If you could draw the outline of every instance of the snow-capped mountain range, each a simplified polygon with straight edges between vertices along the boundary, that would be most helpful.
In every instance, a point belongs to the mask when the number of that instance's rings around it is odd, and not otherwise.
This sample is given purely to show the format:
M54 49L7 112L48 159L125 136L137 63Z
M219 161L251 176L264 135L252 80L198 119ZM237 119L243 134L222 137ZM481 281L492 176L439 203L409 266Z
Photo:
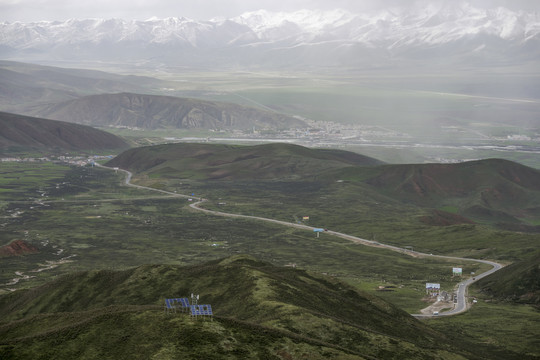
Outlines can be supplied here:
M391 63L434 61L451 63L455 61L500 64L536 61L540 56L540 14L512 11L501 7L487 10L475 8L465 2L447 6L435 5L414 9L392 8L368 14L359 14L341 10L326 11L304 10L290 13L259 11L246 13L234 18L203 21L173 17L162 19L152 18L145 21L110 19L74 19L63 22L0 23L0 58L20 59L26 57L63 60L90 59L90 60L170 63L187 66L297 66L385 66Z

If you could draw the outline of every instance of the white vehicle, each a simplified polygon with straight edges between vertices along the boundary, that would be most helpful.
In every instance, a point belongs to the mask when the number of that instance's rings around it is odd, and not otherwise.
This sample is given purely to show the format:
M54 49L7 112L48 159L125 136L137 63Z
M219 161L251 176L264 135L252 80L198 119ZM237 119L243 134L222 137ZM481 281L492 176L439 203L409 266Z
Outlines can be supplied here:
M440 312L436 311L434 312L433 313L434 317L435 316L439 315L439 313Z

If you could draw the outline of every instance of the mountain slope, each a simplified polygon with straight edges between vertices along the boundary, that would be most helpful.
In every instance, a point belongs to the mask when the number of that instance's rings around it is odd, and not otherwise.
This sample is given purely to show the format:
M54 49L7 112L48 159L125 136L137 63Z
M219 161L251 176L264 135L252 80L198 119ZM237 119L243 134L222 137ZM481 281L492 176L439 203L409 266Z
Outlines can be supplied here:
M148 129L178 128L233 129L264 129L303 128L307 127L305 123L297 119L284 115L229 103L213 102L193 99L125 93L115 94L94 95L40 108L38 113L42 116L59 120L98 126L124 126Z
M538 206L540 199L540 171L510 161L497 159L489 159L455 164L388 165L380 168L380 173L366 180L366 182L385 194L403 201L423 206L445 209L451 209L458 214L474 220L505 223L518 223L539 217L540 211Z
M0 352L16 355L42 351L59 353L66 357L75 347L79 353L88 356L91 349L109 349L108 359L120 355L124 358L131 356L151 358L168 347L171 352L189 357L212 350L215 358L259 358L267 352L266 358L303 358L304 354L310 354L310 358L374 359L408 357L431 359L463 357L470 358L483 358L473 352L455 347L447 337L431 329L402 311L376 297L356 292L349 286L329 278L318 278L304 271L287 268L278 268L245 256L237 256L196 266L184 267L165 265L150 265L123 271L93 271L66 276L44 286L30 290L20 291L0 297L1 332ZM163 298L188 296L192 292L200 294L200 304L211 304L215 315L214 322L188 320L187 314L163 315ZM172 332L181 335L174 339L165 333Z
M270 179L302 178L315 175L328 170L356 165L361 166L380 164L380 161L347 151L315 149L310 149L296 145L284 144L274 144L251 146L235 146L210 144L194 144L184 143L138 148L123 153L107 163L107 166L120 167L138 173L145 173L152 176L205 179L215 180Z
M130 147L125 141L118 137L109 133L86 126L58 121L36 118L8 113L0 112L0 150L5 153L15 151L36 149L61 150L118 150Z
M528 254L523 260L516 262L489 276L478 281L475 287L480 288L483 293L502 300L507 300L519 303L535 304L536 306L540 306L540 250L536 250Z
M509 10L501 7L486 9L477 8L466 2L452 3L431 3L397 6L381 11L354 14L343 10L326 11L304 10L291 13L274 13L262 10L243 14L235 18L200 21L184 18L151 19L144 21L128 21L116 19L95 19L69 20L64 22L10 23L0 24L0 32L5 35L0 42L6 54L49 58L53 52L56 58L130 61L149 58L145 54L152 52L153 58L165 63L195 66L221 66L258 64L267 66L302 67L306 65L324 65L328 66L359 65L384 66L406 60L422 61L429 65L429 58L436 58L446 62L474 61L493 64L533 62L540 50L540 22L536 14Z
M154 88L166 87L163 81L140 76L122 76L99 71L61 68L9 61L0 61L0 101L3 111L28 114L35 105L55 103L73 99L89 94L127 91L136 92L147 92Z

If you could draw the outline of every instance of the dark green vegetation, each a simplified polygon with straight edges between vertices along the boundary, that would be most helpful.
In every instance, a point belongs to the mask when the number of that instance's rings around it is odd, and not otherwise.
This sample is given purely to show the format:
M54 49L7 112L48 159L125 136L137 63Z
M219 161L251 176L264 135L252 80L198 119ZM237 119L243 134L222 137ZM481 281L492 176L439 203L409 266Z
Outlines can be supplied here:
M308 126L302 121L291 117L266 110L262 110L230 103L223 103L167 96L147 95L128 93L93 95L40 108L37 112L42 116L49 118L95 126L106 127L110 126L146 129L178 129L187 128L219 130L224 129L241 129L245 130L262 129L274 129L304 128Z
M353 153L345 151L327 149L311 149L295 145L277 144L250 146L241 146L197 144L189 144L166 145L138 148L122 154L109 162L106 166L118 166L124 169L130 169L137 173L143 173L151 178L164 178L214 180L221 179L225 180L238 181L249 179L263 180L285 179L289 180L294 179L302 181L308 176L312 177L323 172L351 166L364 166L382 164L378 160Z
M227 211L291 221L301 220L304 215L310 216L309 224L368 238L375 237L382 242L414 247L419 251L482 257L514 258L530 250L538 239L539 208L540 198L540 171L504 160L485 160L460 164L380 165L374 160L350 153L327 150L311 150L296 146L281 144L245 147L201 144L177 144L164 146L132 149L115 158L108 164L135 171L138 181L147 185L175 190L187 185L200 189L198 193L211 200L210 207ZM531 232L519 235L515 230Z
M295 359L307 357L311 359L395 359L412 358L435 359L508 359L518 355L508 351L495 351L463 341L456 345L456 338L433 330L392 305L331 278L315 276L303 270L279 267L244 256L237 256L193 266L149 265L123 271L94 271L72 274L31 290L18 291L0 298L0 354L3 359L17 358L46 359L53 353L55 358L105 359L186 358L202 359L211 358ZM200 295L201 303L211 304L216 315L213 321L189 319L187 314L164 314L162 306L165 297L187 296L193 292Z
M460 280L451 276L451 268L456 263L429 259L418 259L384 250L357 245L345 240L326 235L316 238L312 231L293 229L258 221L209 216L187 208L188 199L168 196L133 188L118 186L124 175L110 170L86 167L63 167L49 163L39 164L6 163L5 201L2 205L2 222L0 237L8 243L14 240L24 240L40 249L40 254L2 259L1 290L39 285L54 276L76 270L124 268L150 263L183 264L196 264L211 258L223 257L238 253L247 253L281 266L295 263L299 267L344 278L357 286L374 293L379 285L395 285L395 291L380 293L388 300L399 304L408 311L415 312L426 306L422 301L424 282L434 280L440 282L449 290ZM485 266L473 262L461 264L467 271L480 271ZM187 185L179 187L179 192L190 193L195 189ZM25 179L19 185L16 178Z
M495 299L519 303L532 304L540 308L540 250L538 250L526 255L523 259L508 266L490 276L480 280L475 286L481 290L483 294Z
M50 151L58 153L62 153L66 151L92 151L119 150L128 148L130 146L122 139L109 133L86 126L58 121L23 116L4 112L0 112L0 154L10 154L23 152Z

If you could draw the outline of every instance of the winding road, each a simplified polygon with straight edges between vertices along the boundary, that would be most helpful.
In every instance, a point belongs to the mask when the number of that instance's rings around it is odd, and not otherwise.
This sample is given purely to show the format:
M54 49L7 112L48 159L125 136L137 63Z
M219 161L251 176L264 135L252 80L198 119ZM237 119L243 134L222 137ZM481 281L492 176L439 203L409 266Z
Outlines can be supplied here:
M467 295L468 287L475 282L501 269L504 266L495 262L485 260L468 258L456 257L423 253L403 248L385 244L330 230L325 230L325 233L339 237L362 245L388 249L397 252L419 258L421 257L450 260L478 262L490 265L491 269L472 278L462 281L457 287L457 302L452 310L441 312L437 315L427 314L410 314L417 318L429 318L446 316L450 316L462 313L468 310L469 305L467 301ZM238 214L221 212L202 208L199 206L208 200L200 199L196 202L189 205L191 208L208 214L233 218L241 218L269 222L295 228L314 231L315 227L268 218ZM116 168L111 168L99 165L99 167L111 170L121 171L126 173L125 184L132 187L158 192L169 195L185 198L193 198L193 196L166 191L143 186L137 185L131 183L132 173L127 170Z

